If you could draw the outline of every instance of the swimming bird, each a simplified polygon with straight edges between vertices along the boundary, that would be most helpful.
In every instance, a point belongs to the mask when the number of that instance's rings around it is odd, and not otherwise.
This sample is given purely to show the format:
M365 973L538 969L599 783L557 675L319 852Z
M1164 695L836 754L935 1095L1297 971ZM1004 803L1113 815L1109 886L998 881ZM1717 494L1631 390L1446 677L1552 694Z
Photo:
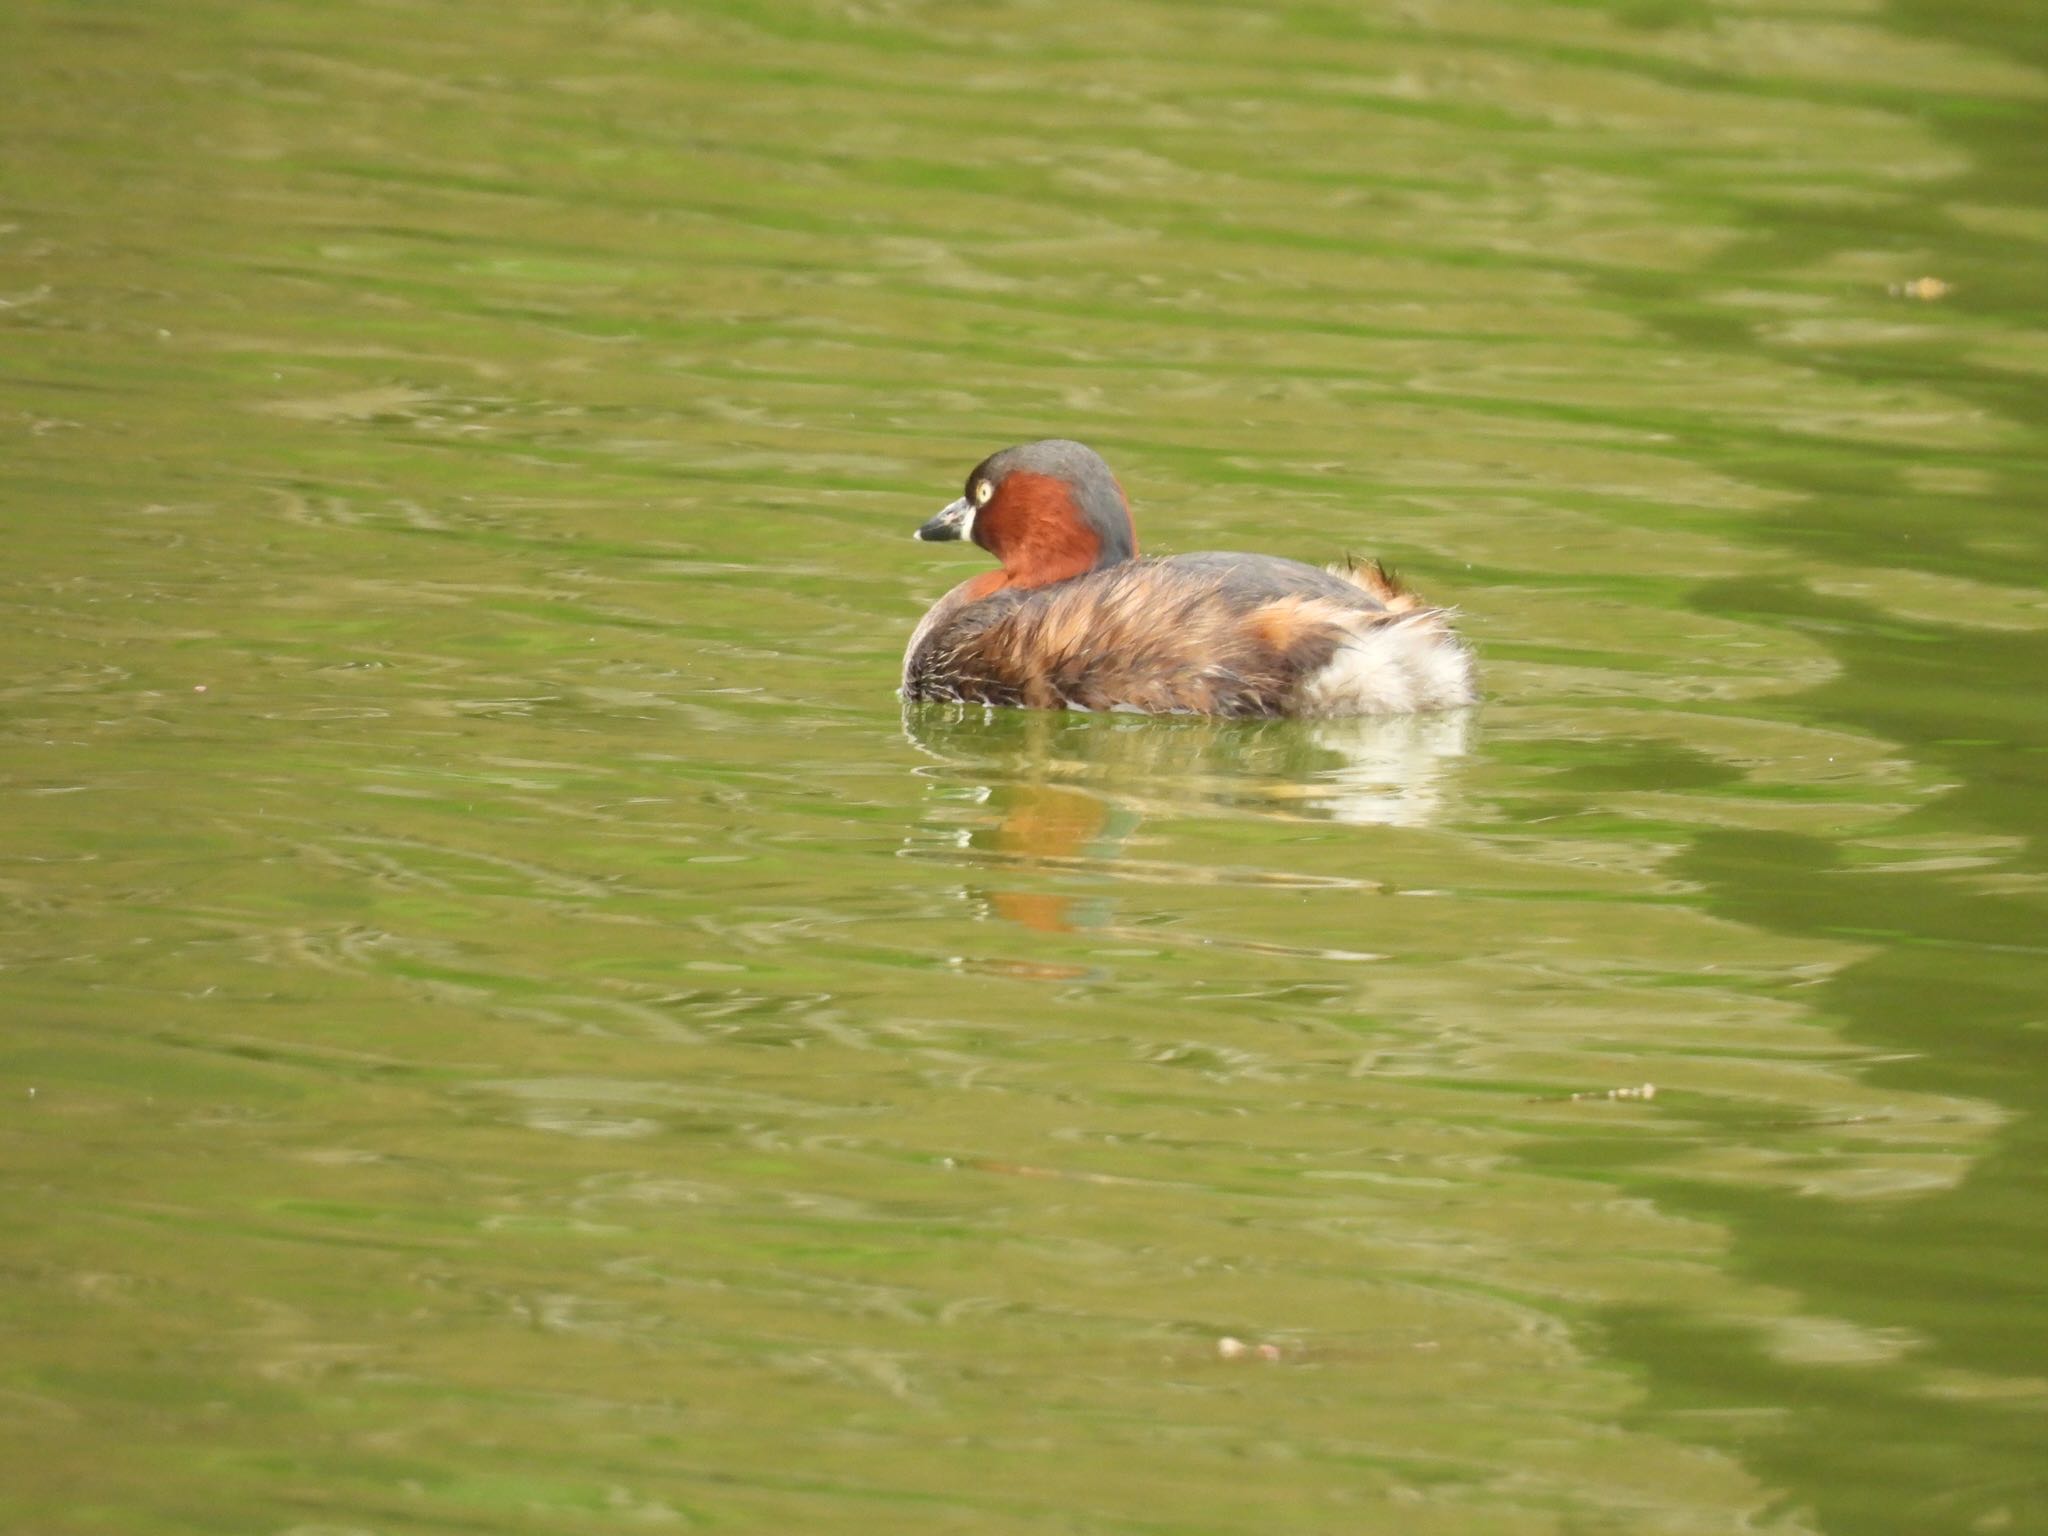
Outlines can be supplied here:
M1127 499L1104 459L1080 442L1053 438L1009 448L987 457L968 475L963 494L915 530L926 542L969 539L997 558L1001 566L956 586L927 611L905 649L903 698L1046 708L1249 717L1391 715L1469 705L1476 697L1470 652L1452 629L1450 611L1427 605L1373 560L1322 568L1271 555L1218 552L1141 559Z

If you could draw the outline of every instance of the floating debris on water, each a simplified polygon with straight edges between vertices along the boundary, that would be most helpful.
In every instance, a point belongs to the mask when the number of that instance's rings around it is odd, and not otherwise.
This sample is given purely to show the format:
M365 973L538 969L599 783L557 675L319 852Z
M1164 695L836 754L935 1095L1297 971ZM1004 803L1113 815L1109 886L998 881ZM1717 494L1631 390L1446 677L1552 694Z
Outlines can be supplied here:
M1565 1103L1586 1101L1653 1100L1657 1092L1656 1086L1650 1082L1638 1085L1626 1086L1604 1090L1589 1090L1560 1095L1541 1096L1530 1099L1529 1103Z
M1952 284L1928 274L1915 279L1888 285L1887 291L1891 296L1907 298L1925 302L1937 301L1952 292Z
M1282 1351L1278 1345L1270 1343L1251 1344L1231 1336L1225 1336L1218 1339L1217 1350L1220 1358L1226 1360L1253 1358L1276 1362L1282 1358Z

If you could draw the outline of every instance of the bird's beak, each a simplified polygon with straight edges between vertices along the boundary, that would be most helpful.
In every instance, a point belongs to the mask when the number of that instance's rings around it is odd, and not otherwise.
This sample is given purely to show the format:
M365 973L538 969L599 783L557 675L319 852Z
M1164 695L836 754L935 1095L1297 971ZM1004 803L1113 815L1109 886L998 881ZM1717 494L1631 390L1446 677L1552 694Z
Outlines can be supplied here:
M937 542L966 539L971 537L975 511L973 504L964 496L949 504L917 529L913 535L916 540Z

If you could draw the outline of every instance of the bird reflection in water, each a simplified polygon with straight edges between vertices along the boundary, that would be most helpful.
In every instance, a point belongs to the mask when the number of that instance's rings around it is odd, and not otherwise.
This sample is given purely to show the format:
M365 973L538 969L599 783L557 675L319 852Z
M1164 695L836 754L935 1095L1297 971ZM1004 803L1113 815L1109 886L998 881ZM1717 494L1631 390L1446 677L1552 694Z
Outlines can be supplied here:
M1429 823L1440 814L1452 767L1467 752L1470 712L1338 720L1227 721L924 705L905 710L905 733L927 760L915 770L926 782L927 818L907 842L906 856L956 863L976 872L960 893L982 913L1044 935L1115 929L1114 881L1193 884L1220 878L1212 867L1147 857L1141 827L1199 818L1235 817L1411 827ZM1084 975L1084 967L1003 962L1002 971L1060 980ZM1086 883L1085 894L1059 887Z

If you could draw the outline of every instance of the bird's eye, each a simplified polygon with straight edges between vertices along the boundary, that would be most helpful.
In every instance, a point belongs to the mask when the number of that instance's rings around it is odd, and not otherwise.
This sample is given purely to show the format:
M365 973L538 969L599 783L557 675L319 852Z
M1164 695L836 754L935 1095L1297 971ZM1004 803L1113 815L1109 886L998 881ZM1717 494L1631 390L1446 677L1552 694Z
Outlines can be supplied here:
M981 480L976 483L973 490L974 499L977 506L986 505L993 493L992 484L986 480Z

